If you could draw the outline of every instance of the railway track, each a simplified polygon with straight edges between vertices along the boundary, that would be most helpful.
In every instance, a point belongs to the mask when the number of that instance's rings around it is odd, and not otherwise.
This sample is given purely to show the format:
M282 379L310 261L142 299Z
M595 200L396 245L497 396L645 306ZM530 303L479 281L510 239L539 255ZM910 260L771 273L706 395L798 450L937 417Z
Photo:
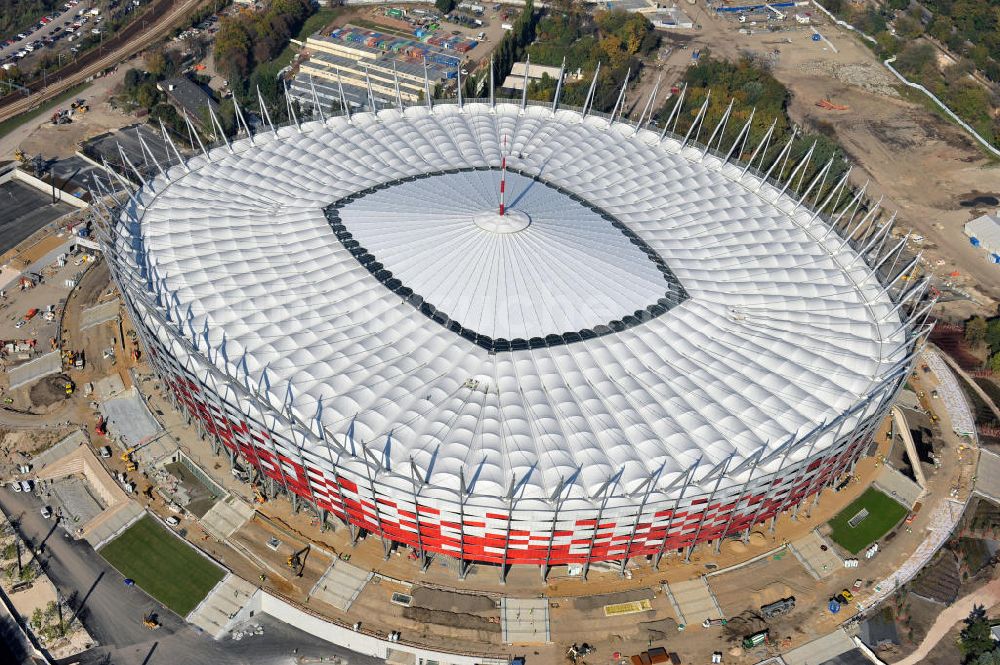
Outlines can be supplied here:
M126 60L169 32L180 18L197 7L202 0L158 0L144 14L148 19L137 18L103 48L103 52L92 51L79 60L50 75L49 79L60 77L57 81L26 97L15 92L0 99L0 122L36 108L45 102L59 95L100 72Z

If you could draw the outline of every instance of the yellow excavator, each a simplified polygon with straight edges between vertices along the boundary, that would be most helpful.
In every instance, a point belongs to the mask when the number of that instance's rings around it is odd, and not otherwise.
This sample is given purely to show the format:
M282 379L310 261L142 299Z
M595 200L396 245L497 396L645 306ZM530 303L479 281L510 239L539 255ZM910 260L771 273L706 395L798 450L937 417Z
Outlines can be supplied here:
M125 462L126 467L126 471L131 472L136 471L138 467L136 463L132 457L132 453L136 450L136 447L130 447L123 452L120 457L123 462Z
M154 630L160 627L160 624L155 615L151 611L150 613L144 614L142 618L142 622L145 627L150 630Z
M303 573L306 558L310 549L310 545L306 545L305 547L298 551L291 554L286 561L288 567L294 571L296 577L301 577Z

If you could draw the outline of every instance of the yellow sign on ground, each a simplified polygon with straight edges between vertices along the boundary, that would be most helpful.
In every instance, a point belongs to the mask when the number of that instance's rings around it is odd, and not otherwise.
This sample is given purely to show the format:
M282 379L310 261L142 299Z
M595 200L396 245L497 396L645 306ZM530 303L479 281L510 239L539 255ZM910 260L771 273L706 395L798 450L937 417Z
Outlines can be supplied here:
M639 601L634 601L616 604L604 605L604 615L608 617L625 615L649 611L653 609L649 599L644 599Z

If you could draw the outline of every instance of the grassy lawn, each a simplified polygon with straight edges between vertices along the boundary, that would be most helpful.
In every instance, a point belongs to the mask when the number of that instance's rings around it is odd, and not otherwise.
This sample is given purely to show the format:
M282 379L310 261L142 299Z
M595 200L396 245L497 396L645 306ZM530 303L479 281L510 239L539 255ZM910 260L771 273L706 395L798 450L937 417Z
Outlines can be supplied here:
M193 549L151 517L145 516L100 550L100 554L127 578L131 578L145 591L182 617L190 613L224 575L223 569L208 560Z
M831 539L854 555L883 536L899 522L909 511L887 495L870 487L856 500L829 522L832 529ZM851 527L847 522L864 508L868 509L869 515L855 527Z

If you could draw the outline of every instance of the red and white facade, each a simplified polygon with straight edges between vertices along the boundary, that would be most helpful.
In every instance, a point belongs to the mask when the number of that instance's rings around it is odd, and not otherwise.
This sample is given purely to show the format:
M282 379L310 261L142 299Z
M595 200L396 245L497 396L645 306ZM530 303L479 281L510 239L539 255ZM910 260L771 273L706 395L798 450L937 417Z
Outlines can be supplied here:
M239 465L260 471L265 489L286 492L316 511L396 543L472 563L553 565L659 556L743 534L837 481L865 451L907 375L920 340L923 287L891 241L886 230L837 189L782 183L678 138L570 110L476 103L381 111L281 128L178 163L147 182L107 217L106 254L152 364L179 406ZM506 165L505 215L498 217L500 165Z

